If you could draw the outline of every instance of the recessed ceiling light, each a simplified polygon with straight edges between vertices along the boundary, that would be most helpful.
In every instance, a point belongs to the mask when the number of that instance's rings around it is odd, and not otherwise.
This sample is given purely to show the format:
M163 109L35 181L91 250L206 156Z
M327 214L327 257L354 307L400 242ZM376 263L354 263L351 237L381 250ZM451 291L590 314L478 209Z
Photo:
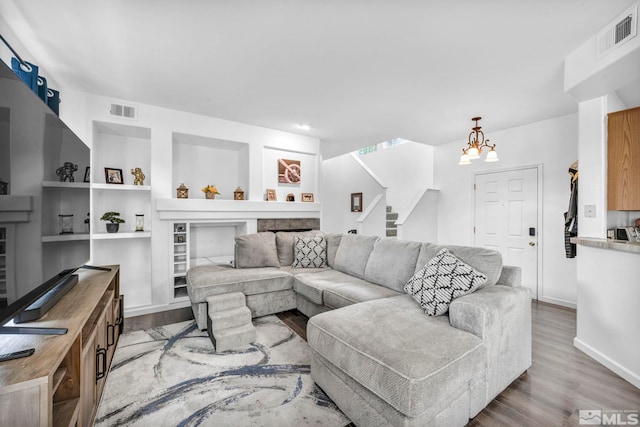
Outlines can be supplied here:
M311 127L307 124L298 124L296 125L299 129L307 131L311 129Z

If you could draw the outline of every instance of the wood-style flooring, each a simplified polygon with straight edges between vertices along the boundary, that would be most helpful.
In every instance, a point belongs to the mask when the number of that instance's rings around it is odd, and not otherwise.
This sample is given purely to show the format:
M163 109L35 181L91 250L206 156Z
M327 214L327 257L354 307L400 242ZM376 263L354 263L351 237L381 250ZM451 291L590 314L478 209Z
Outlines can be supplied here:
M640 411L640 390L574 347L573 340L576 334L576 310L534 301L532 305L533 363L529 370L517 379L467 425L471 427L500 426L578 426L579 410L619 410ZM173 311L125 319L125 330L135 330L172 323L193 318L190 307ZM279 318L305 340L307 317L295 310L278 314Z

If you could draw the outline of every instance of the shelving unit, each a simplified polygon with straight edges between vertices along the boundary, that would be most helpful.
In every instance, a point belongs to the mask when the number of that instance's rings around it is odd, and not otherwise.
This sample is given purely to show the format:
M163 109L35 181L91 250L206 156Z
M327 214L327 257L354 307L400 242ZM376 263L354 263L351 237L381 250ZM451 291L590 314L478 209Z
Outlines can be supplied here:
M92 149L93 157L91 190L93 202L91 224L91 232L93 263L110 264L117 263L121 265L121 274L122 290L127 304L126 308L146 306L152 304L151 281L151 196L152 192L151 161L151 129L129 124L93 121L93 142ZM99 219L107 211L120 212L120 217L126 221L121 224L117 233L106 233L106 222ZM121 169L123 184L107 183L104 168ZM134 177L130 171L138 166L145 175L144 185L133 185ZM135 231L137 213L144 215L144 231Z
M183 299L187 297L186 280L186 273L189 268L189 259L190 255L189 242L187 241L188 235L189 224L185 222L173 223L173 230L171 239L172 249L172 258L171 262L173 282L173 299Z

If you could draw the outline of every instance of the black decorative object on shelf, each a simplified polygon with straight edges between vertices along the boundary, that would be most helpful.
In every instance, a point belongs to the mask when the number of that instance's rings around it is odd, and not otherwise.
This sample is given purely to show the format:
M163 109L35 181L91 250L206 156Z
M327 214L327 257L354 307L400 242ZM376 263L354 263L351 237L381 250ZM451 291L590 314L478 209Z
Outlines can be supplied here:
M56 175L60 177L60 182L64 182L68 181L73 183L74 181L73 173L78 170L78 166L70 162L64 162L64 165L60 167L56 170Z

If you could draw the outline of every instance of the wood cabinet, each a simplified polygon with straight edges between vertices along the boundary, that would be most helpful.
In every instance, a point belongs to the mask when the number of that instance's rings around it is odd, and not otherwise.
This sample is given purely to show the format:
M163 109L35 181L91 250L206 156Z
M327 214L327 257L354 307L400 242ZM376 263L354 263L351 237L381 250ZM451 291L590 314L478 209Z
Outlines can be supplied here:
M608 210L635 211L640 211L640 107L608 114L608 178L607 182Z
M119 287L119 266L109 266L112 271L79 270L79 281L47 314L37 321L30 322L28 326L67 328L68 334L57 336L19 335L0 335L0 347L4 353L32 347L36 350L32 356L0 363L0 425L33 426L89 426L93 423L106 378L122 327L122 304Z

